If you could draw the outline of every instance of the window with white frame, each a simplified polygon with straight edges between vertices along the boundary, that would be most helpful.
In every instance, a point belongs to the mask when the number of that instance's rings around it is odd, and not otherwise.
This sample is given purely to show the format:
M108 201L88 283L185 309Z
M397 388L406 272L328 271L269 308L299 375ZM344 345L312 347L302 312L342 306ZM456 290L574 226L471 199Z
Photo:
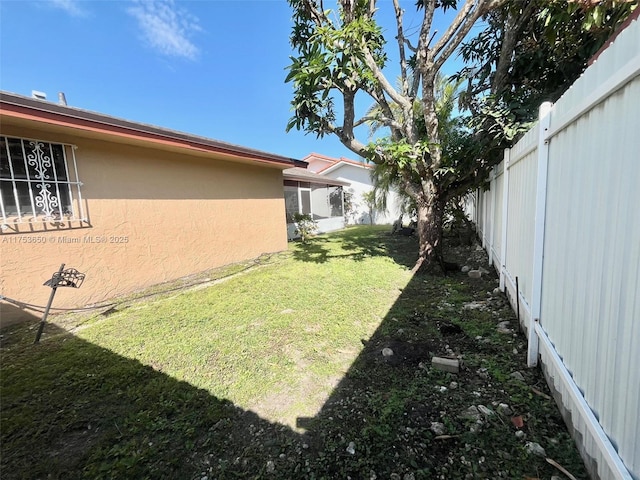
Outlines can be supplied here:
M330 217L339 217L344 215L344 209L343 188L340 186L328 186L328 193L330 212Z
M284 180L284 192L287 223L294 223L294 214L298 213L307 214L311 214L314 220L318 220L335 217L343 216L343 206L342 187L331 186L298 181Z
M299 202L298 187L298 182L294 181L286 180L284 182L284 191L286 214L286 219L287 223L294 223L294 215L300 212Z
M0 207L4 224L26 221L41 221L84 220L84 215L80 190L81 183L78 178L73 145L53 143L30 139L6 137L0 139Z

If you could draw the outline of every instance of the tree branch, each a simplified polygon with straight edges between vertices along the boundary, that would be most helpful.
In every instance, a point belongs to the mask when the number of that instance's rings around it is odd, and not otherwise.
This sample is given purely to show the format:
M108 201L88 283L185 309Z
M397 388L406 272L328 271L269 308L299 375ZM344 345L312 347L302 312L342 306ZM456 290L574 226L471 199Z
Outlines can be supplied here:
M368 122L377 122L381 123L386 126L397 129L402 129L402 125L393 118L384 117L368 116L363 116L358 120L354 122L353 127L356 128Z
M396 116L393 110L389 104L384 94L384 91L378 86L374 96L372 92L371 94L372 96L380 107L384 116L390 119L394 119L395 121ZM403 135L403 126L400 121L393 125L388 125L391 129L391 135L392 139L397 140L401 139Z
M419 66L426 63L429 56L430 56L429 47L430 40L429 37L435 9L435 0L429 0L424 5L424 13L423 20L418 40L416 56L418 66L415 70L410 95L411 98L416 98L422 75L422 70Z
M361 45L364 55L365 62L371 71L383 90L394 102L403 107L411 104L411 102L405 97L396 91L386 78L377 64L372 54L363 40Z
M503 30L503 38L492 84L491 93L494 94L503 90L511 64L517 41L520 31L533 12L533 8L537 2L530 1L519 16L514 15L510 10L507 14L507 16Z
M327 131L337 136L338 138L344 146L359 156L365 156L363 155L366 145L356 139L352 136L348 136L344 134L343 130L339 128L333 124L327 124ZM375 163L379 163L382 159L373 160L375 159L369 159Z
M433 0L428 0L424 6L424 15L418 42L417 49L422 51L422 49L427 50L429 47L430 40L428 40L434 15L436 2Z
M373 17L374 14L376 9L375 4L376 4L376 0L370 0L369 7L369 16L372 17Z
M465 5L461 8L453 21L449 26L443 35L433 47L433 54L434 58L438 55L451 39L460 26L465 20L469 12L474 8L475 0L466 0Z
M356 139L354 133L354 128L362 124L362 123L355 122L355 92L350 91L343 94L344 102L344 115L342 128L339 128L332 124L328 124L328 130L336 135L340 139L341 143L353 152L362 157L366 145Z
M343 94L343 102L344 112L343 125L342 130L344 135L348 137L354 137L353 133L355 116L355 93L350 91L344 91Z
M437 44L440 53L434 64L435 71L438 71L445 62L456 49L465 37L480 16L497 7L503 4L507 0L492 0L484 1L480 0L475 9L471 11L467 10L466 15L458 25L456 30L449 28L441 40ZM454 21L455 25L463 11L461 11ZM474 0L467 0L464 8ZM438 45L445 39L444 43L440 46Z
M396 38L398 43L399 51L401 74L402 90L402 94L406 96L409 94L408 87L407 65L405 53L405 41L403 29L403 23L402 21L403 13L397 0L393 0L397 30L397 34Z
M417 52L417 48L411 45L410 41L409 40L405 38L404 41L408 48L413 52Z
M320 6L321 7L320 12L316 7L315 3L311 0L303 0L305 6L313 20L315 24L319 27L326 23L331 23L325 15L322 3L321 1Z

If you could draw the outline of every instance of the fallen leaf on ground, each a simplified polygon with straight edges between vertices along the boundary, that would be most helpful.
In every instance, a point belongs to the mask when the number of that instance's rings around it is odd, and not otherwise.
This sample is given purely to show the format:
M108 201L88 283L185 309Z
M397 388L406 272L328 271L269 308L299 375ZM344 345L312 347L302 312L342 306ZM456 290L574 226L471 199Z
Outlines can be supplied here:
M545 460L550 464L557 468L559 470L566 475L569 479L573 480L577 480L576 478L561 465L552 459L547 457Z
M533 387L530 387L533 392L538 395L548 400L552 400L552 397L548 395Z
M524 426L524 422L522 416L514 416L516 417L512 417L511 420L513 424L516 428L520 429Z

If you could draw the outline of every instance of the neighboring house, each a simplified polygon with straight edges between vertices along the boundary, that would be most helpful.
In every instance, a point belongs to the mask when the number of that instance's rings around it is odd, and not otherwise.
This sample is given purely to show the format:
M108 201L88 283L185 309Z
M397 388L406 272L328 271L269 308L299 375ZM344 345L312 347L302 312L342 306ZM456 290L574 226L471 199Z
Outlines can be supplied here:
M387 207L386 211L371 210L363 195L374 189L371 173L373 169L373 165L347 159L343 157L337 159L313 153L302 159L308 163L308 169L324 177L349 182L350 186L344 191L352 195L352 211L348 212L346 219L348 224L391 224L401 216L401 201L398 194L394 192L390 192L387 197Z
M298 167L293 167L283 171L284 183L284 193L286 213L288 238L292 239L298 236L293 216L295 213L310 214L318 225L318 233L324 233L345 228L343 188L350 186L348 182L330 179L316 174L306 169Z
M0 208L2 217L0 235L0 294L11 299L44 306L51 290L43 285L63 263L87 275L81 289L62 288L57 291L54 307L75 307L95 303L151 285L287 248L282 171L299 163L289 158L27 97L0 92ZM3 301L0 305L3 321L27 313Z
M303 160L308 163L307 169L313 172L318 172L328 167L333 165L345 157L341 157L341 159L337 159L319 154L315 153L311 153Z

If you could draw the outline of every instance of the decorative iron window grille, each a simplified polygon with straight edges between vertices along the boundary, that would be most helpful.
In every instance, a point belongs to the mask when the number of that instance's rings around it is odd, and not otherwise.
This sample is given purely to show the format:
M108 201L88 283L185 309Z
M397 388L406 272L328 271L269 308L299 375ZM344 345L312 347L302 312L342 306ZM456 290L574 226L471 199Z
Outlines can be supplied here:
M3 224L18 223L26 221L53 221L76 220L86 221L80 188L82 184L78 179L75 151L75 146L22 138L0 137L0 206Z

